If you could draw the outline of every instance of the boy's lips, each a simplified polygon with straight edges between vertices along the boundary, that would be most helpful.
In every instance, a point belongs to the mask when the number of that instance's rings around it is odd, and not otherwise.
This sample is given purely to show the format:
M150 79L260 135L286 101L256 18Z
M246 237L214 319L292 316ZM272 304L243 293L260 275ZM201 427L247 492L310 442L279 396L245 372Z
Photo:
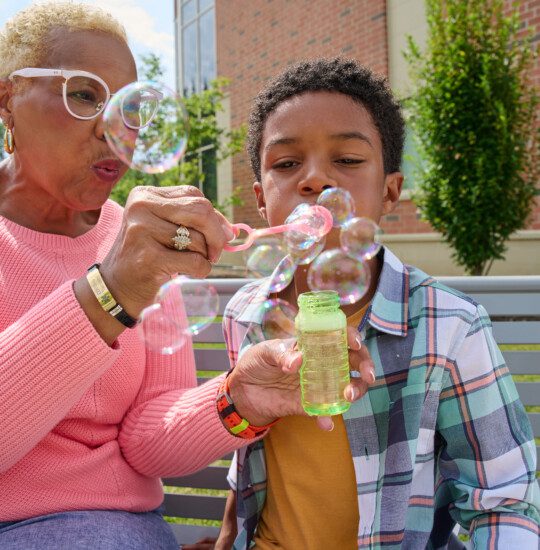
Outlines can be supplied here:
M96 175L99 179L107 183L112 183L118 180L120 175L120 171L123 164L119 161L114 159L106 159L95 163L91 166L92 170Z

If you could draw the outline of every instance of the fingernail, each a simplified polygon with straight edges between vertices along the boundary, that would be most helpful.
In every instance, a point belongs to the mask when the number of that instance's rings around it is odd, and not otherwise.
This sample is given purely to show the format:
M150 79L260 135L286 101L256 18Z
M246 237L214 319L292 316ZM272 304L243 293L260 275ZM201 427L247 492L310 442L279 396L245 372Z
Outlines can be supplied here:
M358 346L358 348L361 348L362 344L361 336L360 335L356 335L358 336L355 336L355 341L357 342Z
M298 352L293 352L287 364L287 370L293 370L293 365L298 359L301 354Z
M219 253L215 255L210 259L210 263L215 264L217 264L219 261L221 257L221 253Z
M376 379L375 374L373 370L370 370L369 372L371 380L371 383L375 382Z
M236 236L233 230L227 225L222 225L223 230L226 236L228 241L234 240Z
M334 427L333 419L330 417L319 418L319 426L325 431L333 431Z
M358 395L358 389L354 386L348 386L346 390L345 395L346 399L351 402L355 400Z

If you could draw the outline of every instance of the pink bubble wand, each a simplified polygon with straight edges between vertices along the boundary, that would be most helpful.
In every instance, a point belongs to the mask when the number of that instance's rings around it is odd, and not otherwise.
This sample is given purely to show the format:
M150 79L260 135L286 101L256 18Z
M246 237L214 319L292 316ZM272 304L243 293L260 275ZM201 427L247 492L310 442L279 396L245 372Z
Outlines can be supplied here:
M315 237L320 240L324 236L332 229L333 223L333 217L329 210L322 206L318 205L312 205L300 219L293 223L286 224L265 228L255 229L248 225L243 223L237 223L232 226L236 239L242 230L247 233L247 237L244 243L237 245L228 244L224 246L224 250L232 252L242 251L248 249L256 239L289 231L297 231L305 234L311 237ZM321 227L313 227L306 221L314 217L319 217L323 223Z

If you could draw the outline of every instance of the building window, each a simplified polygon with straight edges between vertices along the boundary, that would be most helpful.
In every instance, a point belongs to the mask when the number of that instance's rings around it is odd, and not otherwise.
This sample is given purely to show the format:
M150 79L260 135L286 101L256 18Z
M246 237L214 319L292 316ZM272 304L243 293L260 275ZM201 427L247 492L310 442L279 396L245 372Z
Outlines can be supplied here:
M213 0L178 0L180 19L179 23L181 54L181 66L180 83L184 96L207 89L211 80L216 79L215 9Z
M179 47L178 58L180 67L179 76L179 88L185 97L208 89L211 81L216 78L216 42L215 19L215 0L176 0L177 33L177 43ZM206 197L216 204L218 200L217 183L217 158L215 148L211 145L203 146L191 154L198 156L199 169L204 175L204 182L199 182L199 187Z

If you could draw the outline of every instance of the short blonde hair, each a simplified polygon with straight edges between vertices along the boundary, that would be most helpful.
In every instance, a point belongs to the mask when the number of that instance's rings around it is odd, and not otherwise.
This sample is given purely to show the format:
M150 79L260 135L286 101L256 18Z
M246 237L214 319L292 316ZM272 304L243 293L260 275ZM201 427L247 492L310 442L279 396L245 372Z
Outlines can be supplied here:
M47 40L50 32L58 28L64 28L70 30L96 30L112 35L127 44L127 36L124 28L120 23L104 10L87 4L68 2L48 2L40 4L34 4L18 13L6 23L5 27L0 32L0 78L5 78L14 71L22 68L38 66L48 53L48 47Z

